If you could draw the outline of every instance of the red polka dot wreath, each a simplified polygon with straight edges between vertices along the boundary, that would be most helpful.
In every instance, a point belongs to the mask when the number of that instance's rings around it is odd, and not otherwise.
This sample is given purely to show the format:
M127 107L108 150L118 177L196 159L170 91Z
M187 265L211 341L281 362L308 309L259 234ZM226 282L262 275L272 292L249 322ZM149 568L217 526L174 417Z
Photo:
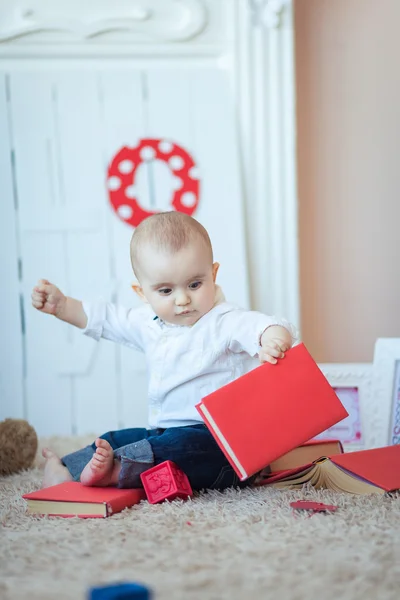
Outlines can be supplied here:
M177 144L170 141L161 139L148 138L140 140L139 144L134 148L124 147L115 155L108 169L107 180L110 201L113 208L121 220L133 227L137 226L146 218L160 211L150 211L140 207L135 188L135 179L139 166L144 162L157 159L167 163L174 177L174 192L171 199L171 209L191 215L196 211L199 200L199 181L196 166L193 159L187 151Z

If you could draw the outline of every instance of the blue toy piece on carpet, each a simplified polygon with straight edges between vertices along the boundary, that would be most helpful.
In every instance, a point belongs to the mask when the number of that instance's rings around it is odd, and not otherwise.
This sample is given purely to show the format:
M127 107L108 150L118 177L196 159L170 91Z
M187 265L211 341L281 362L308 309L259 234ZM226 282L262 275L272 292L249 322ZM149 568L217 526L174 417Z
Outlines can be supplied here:
M94 587L89 590L89 600L151 600L151 595L150 590L144 586L134 583L120 583L99 587Z

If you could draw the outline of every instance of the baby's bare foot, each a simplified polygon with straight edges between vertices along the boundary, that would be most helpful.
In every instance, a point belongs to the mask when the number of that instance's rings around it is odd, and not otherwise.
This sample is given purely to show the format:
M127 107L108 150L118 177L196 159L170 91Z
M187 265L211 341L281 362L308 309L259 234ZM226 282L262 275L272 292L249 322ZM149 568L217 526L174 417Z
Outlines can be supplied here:
M96 446L96 451L92 458L82 471L80 478L81 483L86 486L100 486L102 487L116 484L118 480L118 476L121 466L119 461L114 461L113 449L107 441L101 438L97 438L95 442Z
M44 488L59 484L68 481L72 481L73 479L66 466L62 464L61 459L53 452L48 448L42 448L42 455L46 460L44 469L44 473L42 485Z

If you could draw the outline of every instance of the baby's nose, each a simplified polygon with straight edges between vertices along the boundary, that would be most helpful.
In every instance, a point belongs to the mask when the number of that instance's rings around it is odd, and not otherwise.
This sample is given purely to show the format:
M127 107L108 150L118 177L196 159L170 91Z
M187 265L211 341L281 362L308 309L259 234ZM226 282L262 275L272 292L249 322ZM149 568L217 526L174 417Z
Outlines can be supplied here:
M184 306L190 303L190 298L187 293L183 292L185 291L181 291L177 293L176 297L175 302L177 306Z

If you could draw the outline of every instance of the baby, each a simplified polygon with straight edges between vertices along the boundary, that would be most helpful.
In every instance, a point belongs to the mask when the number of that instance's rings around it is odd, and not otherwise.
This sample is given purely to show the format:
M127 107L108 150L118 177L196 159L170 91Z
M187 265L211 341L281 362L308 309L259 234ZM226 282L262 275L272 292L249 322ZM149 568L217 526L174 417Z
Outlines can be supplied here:
M105 302L87 303L65 296L57 287L46 280L41 280L32 292L32 304L39 311L50 314L82 329L84 333L98 340L102 337L145 353L149 377L148 401L149 405L149 428L134 428L109 432L97 438L92 445L60 458L46 447L42 452L46 460L43 487L75 479L88 486L116 486L124 488L141 487L140 474L155 465L169 459L186 473L193 489L213 488L222 489L235 485L245 485L251 483L251 478L240 484L234 471L200 417L195 406L203 397L247 372L261 362L278 363L293 344L294 328L287 322L258 312L244 310L227 302L216 281L219 264L213 261L213 252L208 233L198 221L180 212L164 212L147 218L134 230L130 247L132 267L138 282L133 288L143 301L143 305L135 309L127 309Z

